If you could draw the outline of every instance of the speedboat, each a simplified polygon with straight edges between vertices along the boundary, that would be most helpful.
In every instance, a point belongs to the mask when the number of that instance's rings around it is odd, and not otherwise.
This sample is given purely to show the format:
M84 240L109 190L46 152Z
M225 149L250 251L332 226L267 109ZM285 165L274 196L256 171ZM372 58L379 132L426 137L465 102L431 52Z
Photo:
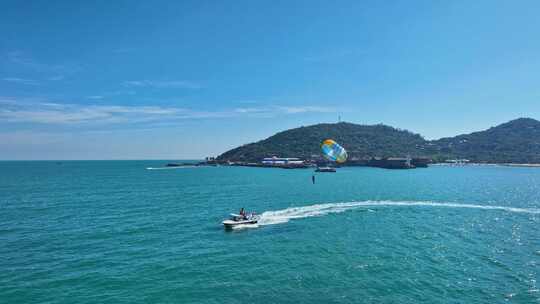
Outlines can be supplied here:
M336 169L332 167L327 166L325 167L316 167L318 168L314 171L317 172L336 172Z
M243 215L235 214L230 214L230 218L222 222L225 228L228 229L232 228L239 225L254 224L255 224L259 221L260 217L259 215L255 215L254 213L250 213L250 214Z

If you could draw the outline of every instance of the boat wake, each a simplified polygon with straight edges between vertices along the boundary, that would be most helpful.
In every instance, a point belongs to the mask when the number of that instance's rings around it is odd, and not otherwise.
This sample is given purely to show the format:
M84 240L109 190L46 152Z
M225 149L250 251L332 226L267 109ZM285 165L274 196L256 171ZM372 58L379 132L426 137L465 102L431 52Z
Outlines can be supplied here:
M259 224L257 223L253 224L244 224L236 225L232 227L230 227L234 230L240 230L254 228L258 228L259 226Z
M540 214L540 208L519 208L499 206L480 205L470 204L448 203L424 201L361 201L357 202L332 203L322 204L318 204L300 207L293 207L281 210L273 211L268 211L261 214L261 218L258 223L260 225L269 225L285 223L293 219L307 218L308 217L322 216L333 213L339 213L350 210L362 208L369 210L374 207L402 206L403 207L429 207L452 208L480 209L487 210L497 210L505 212L535 214Z

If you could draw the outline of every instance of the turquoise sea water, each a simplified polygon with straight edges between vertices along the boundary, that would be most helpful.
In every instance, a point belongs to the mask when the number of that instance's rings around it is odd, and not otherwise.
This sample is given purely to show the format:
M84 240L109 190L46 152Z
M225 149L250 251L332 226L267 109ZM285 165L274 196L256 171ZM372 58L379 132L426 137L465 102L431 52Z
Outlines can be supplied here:
M475 167L432 167L425 169L395 171L372 168L340 168L336 174L318 174L314 186L311 182L312 170L293 170L227 167L184 168L160 170L145 170L162 165L166 161L69 161L65 162L0 162L0 303L540 303L540 169L491 166ZM226 232L219 223L231 212L237 212L240 207L262 213L260 225Z

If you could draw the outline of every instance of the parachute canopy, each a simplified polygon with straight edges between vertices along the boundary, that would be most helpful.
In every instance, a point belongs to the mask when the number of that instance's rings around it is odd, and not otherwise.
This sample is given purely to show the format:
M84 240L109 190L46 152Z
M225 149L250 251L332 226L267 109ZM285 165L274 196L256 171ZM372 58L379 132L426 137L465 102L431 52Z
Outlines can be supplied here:
M323 142L321 146L321 147L324 157L331 161L334 161L338 163L342 163L346 161L348 155L347 154L346 150L338 144L333 140L332 139L328 139L324 141Z

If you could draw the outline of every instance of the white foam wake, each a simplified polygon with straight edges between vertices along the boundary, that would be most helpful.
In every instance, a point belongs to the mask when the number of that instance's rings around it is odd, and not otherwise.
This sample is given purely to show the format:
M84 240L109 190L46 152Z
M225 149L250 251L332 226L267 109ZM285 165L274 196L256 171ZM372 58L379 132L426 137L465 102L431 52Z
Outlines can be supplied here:
M293 207L281 210L273 211L269 211L262 213L258 225L269 225L283 223L287 222L292 219L306 218L308 217L321 216L333 213L338 213L359 208L372 207L398 206L409 207L421 206L426 207L466 208L473 209L498 210L506 212L536 214L540 214L540 209L536 208L519 208L500 206L479 205L471 204L447 203L424 201L362 201L358 202L353 202L318 204L299 207Z

